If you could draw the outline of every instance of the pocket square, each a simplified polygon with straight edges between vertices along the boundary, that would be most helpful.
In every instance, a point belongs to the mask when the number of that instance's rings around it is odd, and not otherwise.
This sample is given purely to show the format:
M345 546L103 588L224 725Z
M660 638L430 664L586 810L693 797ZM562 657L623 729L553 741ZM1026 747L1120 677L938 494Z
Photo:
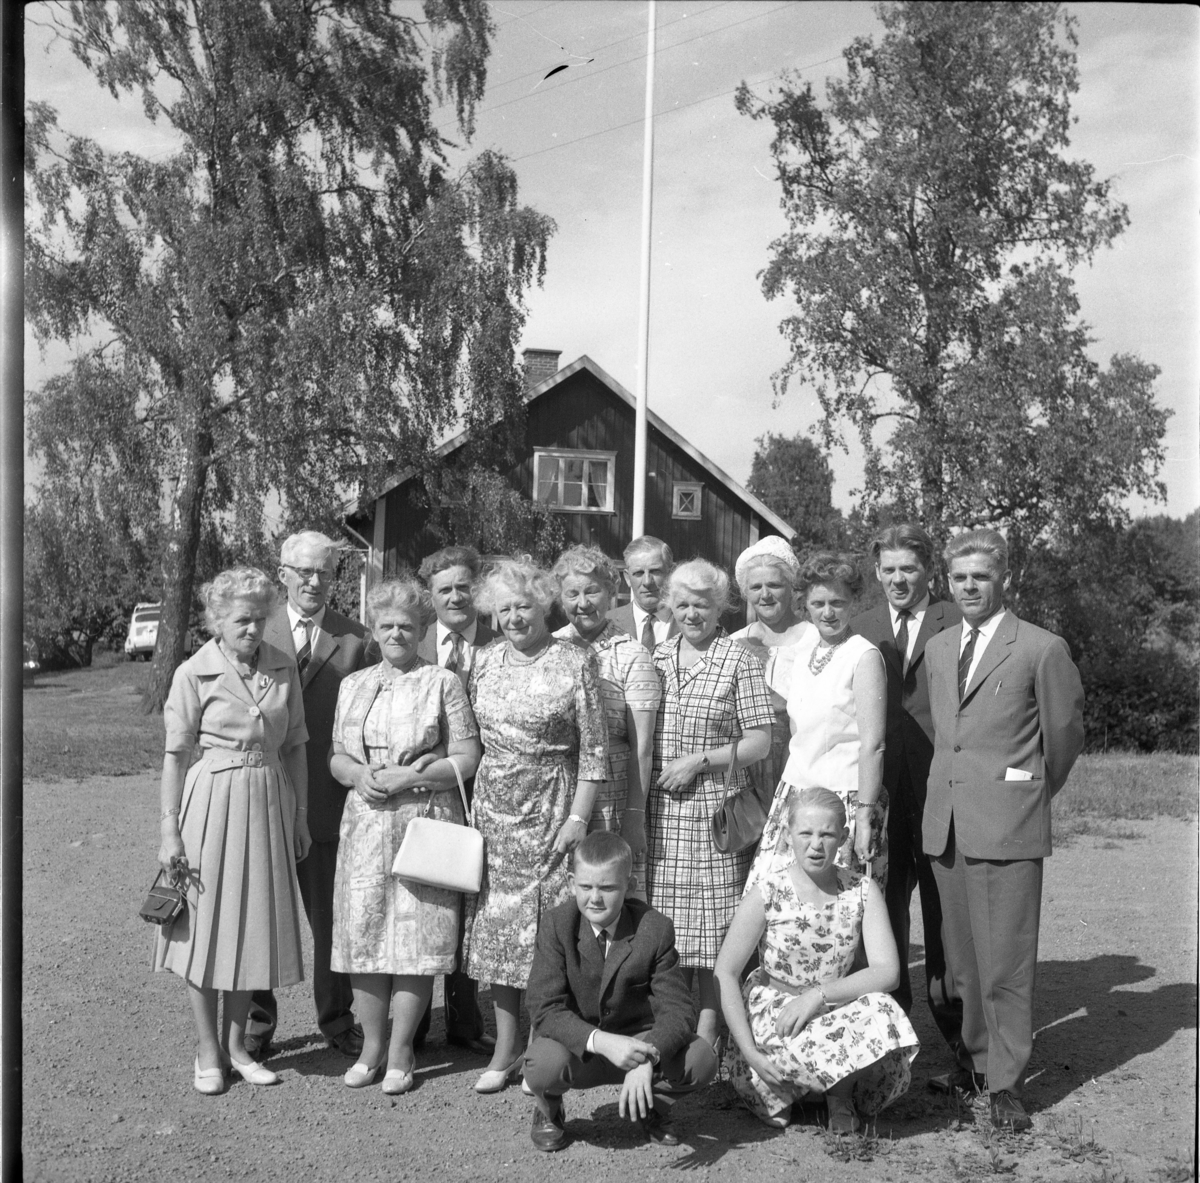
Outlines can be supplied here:
M1005 780L1011 782L1024 782L1033 780L1033 774L1023 770L1010 767L1006 768Z

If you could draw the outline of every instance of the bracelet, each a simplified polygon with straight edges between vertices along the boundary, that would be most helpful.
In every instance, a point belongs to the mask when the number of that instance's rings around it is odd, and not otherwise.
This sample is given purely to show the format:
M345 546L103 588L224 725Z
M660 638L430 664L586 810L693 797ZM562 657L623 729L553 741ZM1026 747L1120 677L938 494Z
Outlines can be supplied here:
M296 807L296 813L303 812L307 812L308 810L306 806L302 807Z
M822 1008L828 1007L828 1003L823 984L819 983L817 987L821 998Z
M872 809L879 803L875 801L870 802L858 802L856 805L856 810L861 809Z
M169 817L179 815L180 811L179 807L174 807L161 813L160 820L164 820Z
M582 824L586 827L588 823L588 820L572 812L567 819L570 822L575 822Z

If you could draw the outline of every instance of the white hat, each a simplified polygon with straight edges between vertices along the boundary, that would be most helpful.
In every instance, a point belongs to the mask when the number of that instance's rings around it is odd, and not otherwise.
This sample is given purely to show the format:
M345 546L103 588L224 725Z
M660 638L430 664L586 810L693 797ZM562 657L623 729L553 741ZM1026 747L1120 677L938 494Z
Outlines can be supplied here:
M796 555L792 548L782 537L774 535L764 537L741 552L736 561L735 568L735 577L740 588L744 584L745 574L752 565L763 565L758 560L764 560L773 565L781 566L787 570L793 582L799 573L800 565Z

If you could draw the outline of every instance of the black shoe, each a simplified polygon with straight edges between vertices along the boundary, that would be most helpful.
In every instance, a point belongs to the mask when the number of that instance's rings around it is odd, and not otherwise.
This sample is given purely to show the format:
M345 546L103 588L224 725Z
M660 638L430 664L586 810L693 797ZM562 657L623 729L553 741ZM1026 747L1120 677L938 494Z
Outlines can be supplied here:
M668 1119L656 1110L651 1110L647 1117L639 1120L637 1124L649 1142L664 1146L677 1146L680 1142Z
M992 1123L995 1128L1015 1132L1022 1132L1032 1128L1032 1122L1025 1110L1020 1099L1006 1090L990 1094L990 1114Z
M535 1147L540 1151L549 1152L560 1150L566 1145L567 1139L565 1128L564 1109L560 1099L555 1099L557 1103L551 1116L547 1117L539 1107L535 1106L531 1129L531 1139Z
M271 1034L252 1034L246 1033L244 1037L244 1049L253 1061L260 1062L270 1057L271 1051Z
M928 1078L927 1087L932 1091L947 1095L962 1094L968 1099L972 1099L986 1091L986 1079L984 1074L964 1069L959 1069L951 1073L943 1074Z
M346 1056L357 1060L363 1049L363 1032L361 1026L357 1024L353 1025L334 1035L326 1038L326 1042L329 1047L334 1048Z
M463 1048L476 1054L490 1057L494 1051L495 1045L495 1038L487 1033L476 1036L472 1035L448 1034L446 1038L447 1044Z

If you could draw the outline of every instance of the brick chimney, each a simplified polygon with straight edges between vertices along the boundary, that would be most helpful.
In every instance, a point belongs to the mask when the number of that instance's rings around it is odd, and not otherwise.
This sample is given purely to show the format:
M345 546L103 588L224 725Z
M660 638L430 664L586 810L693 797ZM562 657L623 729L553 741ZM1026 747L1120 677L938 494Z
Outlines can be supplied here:
M523 367L525 375L525 390L531 389L558 372L561 351L528 348L523 351Z

